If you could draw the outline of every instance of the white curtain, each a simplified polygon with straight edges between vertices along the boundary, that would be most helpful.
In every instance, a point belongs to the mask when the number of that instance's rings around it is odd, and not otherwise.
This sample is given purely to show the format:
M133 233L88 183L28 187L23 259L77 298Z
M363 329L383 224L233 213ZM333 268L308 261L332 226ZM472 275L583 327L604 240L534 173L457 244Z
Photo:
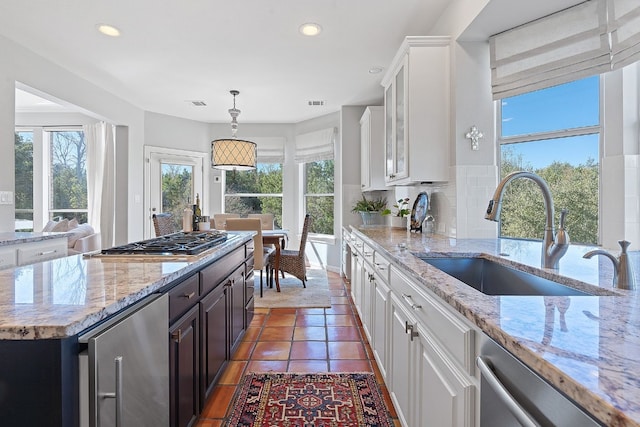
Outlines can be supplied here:
M102 122L83 126L87 148L87 174L88 196L88 221L97 232L101 233L101 240L103 248L114 246L115 226L114 215L115 205L115 130L113 125Z
M295 154L294 159L296 163L304 163L316 161L334 159L334 148L337 132L337 128L333 127L298 135L297 134L295 144Z
M612 68L616 69L640 60L640 0L608 0L608 15L610 24L609 29L611 36L612 64Z
M606 1L614 0L591 0L496 35L490 37L491 66L492 70L492 90L494 99L500 99L564 83L581 78L602 73L610 70L610 53Z
M257 144L257 161L260 163L275 163L284 164L284 154L285 138L281 137L250 137L246 139Z
M490 37L490 46L492 77L492 90L494 99L500 99L564 83L616 69L640 60L640 0L590 0L559 12Z

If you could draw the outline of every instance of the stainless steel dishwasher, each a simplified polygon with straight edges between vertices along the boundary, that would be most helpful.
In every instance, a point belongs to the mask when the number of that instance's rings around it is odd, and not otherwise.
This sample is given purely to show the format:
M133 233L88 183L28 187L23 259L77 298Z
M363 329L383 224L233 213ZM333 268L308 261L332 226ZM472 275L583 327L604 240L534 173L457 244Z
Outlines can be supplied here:
M98 427L169 426L169 398L168 311L168 295L152 294L102 324L79 337L80 344L86 344L87 348L80 355L80 426L85 427Z
M522 363L501 346L484 335L481 347L481 355L475 360L481 374L481 407L480 411L481 427L545 426L578 427L603 426L592 418L571 400Z

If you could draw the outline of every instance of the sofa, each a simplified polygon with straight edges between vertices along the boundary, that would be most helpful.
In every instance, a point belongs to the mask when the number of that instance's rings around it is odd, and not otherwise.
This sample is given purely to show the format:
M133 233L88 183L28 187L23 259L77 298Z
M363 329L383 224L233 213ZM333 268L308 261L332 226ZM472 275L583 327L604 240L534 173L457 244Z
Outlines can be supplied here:
M68 254L72 255L95 251L101 249L101 243L100 234L95 232L94 228L89 223L79 224L76 219L64 219L57 221L49 221L42 230L44 232L63 232L67 234L68 238Z

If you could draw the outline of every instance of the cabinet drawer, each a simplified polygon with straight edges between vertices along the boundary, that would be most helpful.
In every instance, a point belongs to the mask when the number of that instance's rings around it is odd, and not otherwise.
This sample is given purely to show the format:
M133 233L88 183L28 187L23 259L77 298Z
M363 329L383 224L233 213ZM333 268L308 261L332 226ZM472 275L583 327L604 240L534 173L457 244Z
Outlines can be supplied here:
M170 323L188 310L195 304L199 297L199 278L198 274L194 274L168 291L169 299L169 317Z
M17 263L17 253L15 247L8 247L6 248L0 249L0 269L15 267Z
M468 325L460 319L433 296L429 295L427 290L419 289L419 285L412 282L392 267L391 272L391 287L409 310L414 314L420 324L428 330L433 336L453 357L470 375L474 375L475 345L475 331Z
M364 257L365 260L371 264L373 264L374 256L374 251L370 246L363 242L362 245L362 253Z
M200 295L206 295L211 290L218 286L221 282L227 278L231 272L244 262L245 258L245 247L243 246L226 255L212 264L204 268L200 273Z
M390 262L385 258L378 252L375 252L373 259L373 266L376 273L387 285L389 281Z
M67 255L67 239L62 238L60 239L54 239L49 241L29 243L20 246L17 251L17 255L18 265L25 265L53 259L63 257Z

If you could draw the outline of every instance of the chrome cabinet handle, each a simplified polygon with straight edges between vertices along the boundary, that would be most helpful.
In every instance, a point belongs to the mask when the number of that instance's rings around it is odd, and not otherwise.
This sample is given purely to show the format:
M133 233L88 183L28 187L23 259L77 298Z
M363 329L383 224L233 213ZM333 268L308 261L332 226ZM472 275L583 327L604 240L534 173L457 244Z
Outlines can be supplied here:
M414 325L408 323L408 321L405 321L405 333L406 333L410 334L410 338L412 342L414 338L419 336L418 332L414 330Z
M171 338L177 343L181 343L182 339L182 331L183 330L179 329L171 334Z
M192 292L188 294L185 294L182 296L188 299L190 299L194 297L195 296L195 292Z
M380 270L386 270L386 266L382 265L379 263L375 263L376 267Z
M476 358L476 364L487 383L495 392L502 401L523 427L540 427L540 425L515 399L497 377L490 366L490 362L485 360L481 355Z
M104 398L112 398L116 399L115 404L115 427L122 427L122 368L123 356L118 356L114 358L115 368L115 392L109 393L101 393L100 396Z
M402 293L402 297L410 306L413 310L421 309L422 307L422 305L417 304L412 300L411 295Z
M45 251L37 253L37 256L42 256L52 254L54 254L58 252L57 248L56 250Z

